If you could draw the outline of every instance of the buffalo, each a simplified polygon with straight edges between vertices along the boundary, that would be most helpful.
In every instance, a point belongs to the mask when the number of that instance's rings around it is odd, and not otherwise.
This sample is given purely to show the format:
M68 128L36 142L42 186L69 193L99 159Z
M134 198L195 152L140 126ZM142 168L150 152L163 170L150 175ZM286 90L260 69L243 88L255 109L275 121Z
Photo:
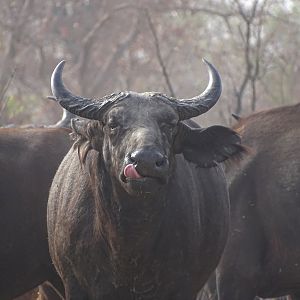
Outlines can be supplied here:
M5 300L18 296L47 280L63 295L64 290L61 281L52 264L48 248L46 220L48 194L52 179L61 161L71 146L71 142L69 136L70 130L62 128L31 128L27 129L21 128L0 128L0 226L2 230L0 240L0 299ZM48 299L61 299L57 296Z
M62 162L53 180L48 201L48 232L50 253L54 264L64 284L67 299L88 299L123 300L136 299L171 300L195 299L198 292L218 263L227 239L229 214L227 185L222 168L219 163L231 158L240 156L244 151L237 133L227 127L215 126L207 128L193 127L184 121L208 111L217 101L221 92L221 80L216 69L207 61L210 78L209 85L202 94L191 99L177 99L153 92L144 93L124 92L107 96L97 100L79 97L67 90L62 81L63 60L55 69L52 75L51 84L53 94L62 107L79 116L91 120L74 122L74 135L77 140Z
M231 181L229 189L231 205L231 227L228 242L216 273L219 300L252 300L257 296L263 298L270 298L290 295L290 299L300 299L300 174L300 123L299 119L300 109L300 104L296 104L264 111L239 119L233 129L239 131L242 136L242 143L250 147L250 153L245 161L238 167L230 167L226 172ZM213 282L208 285L214 287Z

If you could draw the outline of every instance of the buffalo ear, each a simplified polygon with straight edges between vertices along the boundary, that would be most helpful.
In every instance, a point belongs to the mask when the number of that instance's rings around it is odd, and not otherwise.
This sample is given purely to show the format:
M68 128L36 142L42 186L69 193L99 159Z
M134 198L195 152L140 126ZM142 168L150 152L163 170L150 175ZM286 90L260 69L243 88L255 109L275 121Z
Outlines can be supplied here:
M72 118L74 119L71 119L71 126L72 132L70 135L73 141L77 140L78 138L82 138L85 137L86 139L86 135L85 133L88 121L83 119L76 118Z
M73 148L77 148L80 159L84 164L88 152L92 149L99 151L102 149L102 143L103 137L102 126L99 121L90 120L84 119L72 119L71 122L72 133L70 134L73 141L74 141Z
M215 166L219 163L231 158L241 155L246 150L241 144L240 136L234 131L226 127L220 126L213 126L206 128L192 128L186 124L181 122L179 125L179 130L175 140L175 152L184 154L185 159L196 164L200 167L208 168Z
M71 122L71 126L72 130L71 137L75 142L79 140L82 142L86 141L90 143L92 148L96 150L100 150L102 146L102 137L103 135L102 130L102 126L99 121L83 119L77 119L72 119Z

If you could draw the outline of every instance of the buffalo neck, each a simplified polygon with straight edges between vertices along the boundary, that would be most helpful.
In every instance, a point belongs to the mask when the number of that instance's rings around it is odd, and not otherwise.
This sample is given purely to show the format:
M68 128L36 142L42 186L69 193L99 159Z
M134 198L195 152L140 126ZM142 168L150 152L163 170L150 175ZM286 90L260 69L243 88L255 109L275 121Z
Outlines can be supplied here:
M94 189L95 213L95 232L101 233L101 237L105 239L109 247L108 253L112 260L116 260L119 264L128 263L129 259L139 260L150 260L154 250L160 237L164 215L167 209L168 204L166 195L167 187L161 193L154 196L147 194L132 196L127 193L116 178L111 177L103 161L98 157L94 175L90 178L96 177L91 184L98 187Z

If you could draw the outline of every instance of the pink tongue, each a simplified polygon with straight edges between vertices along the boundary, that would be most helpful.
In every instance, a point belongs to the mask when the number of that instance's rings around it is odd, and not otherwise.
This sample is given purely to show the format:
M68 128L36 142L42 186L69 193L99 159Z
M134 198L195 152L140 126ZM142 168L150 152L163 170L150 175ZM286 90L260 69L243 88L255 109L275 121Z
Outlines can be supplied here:
M125 177L135 179L142 178L142 177L136 170L133 164L128 164L124 169L124 173Z

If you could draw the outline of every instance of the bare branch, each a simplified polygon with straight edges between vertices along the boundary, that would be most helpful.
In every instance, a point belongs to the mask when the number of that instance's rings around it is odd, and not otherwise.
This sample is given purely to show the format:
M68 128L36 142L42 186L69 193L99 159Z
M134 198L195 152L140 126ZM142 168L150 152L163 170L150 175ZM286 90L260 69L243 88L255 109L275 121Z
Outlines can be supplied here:
M79 61L78 66L79 81L81 88L81 93L86 95L87 91L84 82L85 82L84 78L89 61L90 55L93 45L96 40L95 37L99 30L103 28L106 24L112 17L115 13L125 9L137 9L137 7L133 6L130 4L122 4L115 7L108 13L107 13L97 22L95 24L85 37L82 42L82 49L81 49Z
M242 102L243 96L249 80L251 78L251 74L252 66L250 58L250 48L251 28L251 24L252 23L248 22L248 19L244 19L246 23L245 47L245 54L244 52L245 58L246 68L243 80L242 81L240 88L236 91L237 105L235 111L235 113L239 115L241 113L242 109Z
M174 10L181 11L187 11L194 14L197 13L205 13L205 14L217 16L227 19L231 17L236 16L236 14L232 12L223 12L216 10L211 9L207 7L193 7L185 5L181 5L183 6L172 6L173 11Z
M244 10L239 0L234 0L234 2L237 6L240 17L241 15L243 19L247 22L248 20L248 18L244 11Z
M29 13L33 0L26 0L23 5L19 14L17 21L13 26L12 30L11 30L9 38L3 59L3 65L1 66L0 83L0 94L1 96L0 101L3 101L3 96L6 92L9 85L12 80L10 74L14 74L15 71L11 71L15 56L16 56L17 48L16 44L21 38L24 31L24 24L28 21L28 17Z
M109 59L107 61L102 70L102 72L97 75L89 89L90 94L94 95L98 89L106 83L110 77L110 75L116 64L124 52L136 39L140 31L140 29L141 17L138 17L132 29L126 39L119 43Z
M251 10L250 19L248 20L252 20L251 21L255 18L257 10L258 0L255 0L253 3Z
M14 78L16 71L16 69L14 69L10 76L8 81L7 81L6 85L2 90L0 96L0 100L2 103L1 107L0 108L0 119L1 117L1 116L6 107L6 106L8 99L9 98L5 98L5 95L8 89Z
M85 94L86 93L84 81L84 78L88 63L91 49L95 40L94 38L97 33L107 22L111 17L113 15L109 14L105 14L104 17L97 22L83 40L78 66L79 82L81 89L81 93Z
M154 25L152 21L149 13L147 9L145 12L148 22L152 35L153 35L156 52L159 63L162 70L163 75L165 79L167 85L171 96L175 98L175 94L167 71L161 54L160 47L156 31Z

